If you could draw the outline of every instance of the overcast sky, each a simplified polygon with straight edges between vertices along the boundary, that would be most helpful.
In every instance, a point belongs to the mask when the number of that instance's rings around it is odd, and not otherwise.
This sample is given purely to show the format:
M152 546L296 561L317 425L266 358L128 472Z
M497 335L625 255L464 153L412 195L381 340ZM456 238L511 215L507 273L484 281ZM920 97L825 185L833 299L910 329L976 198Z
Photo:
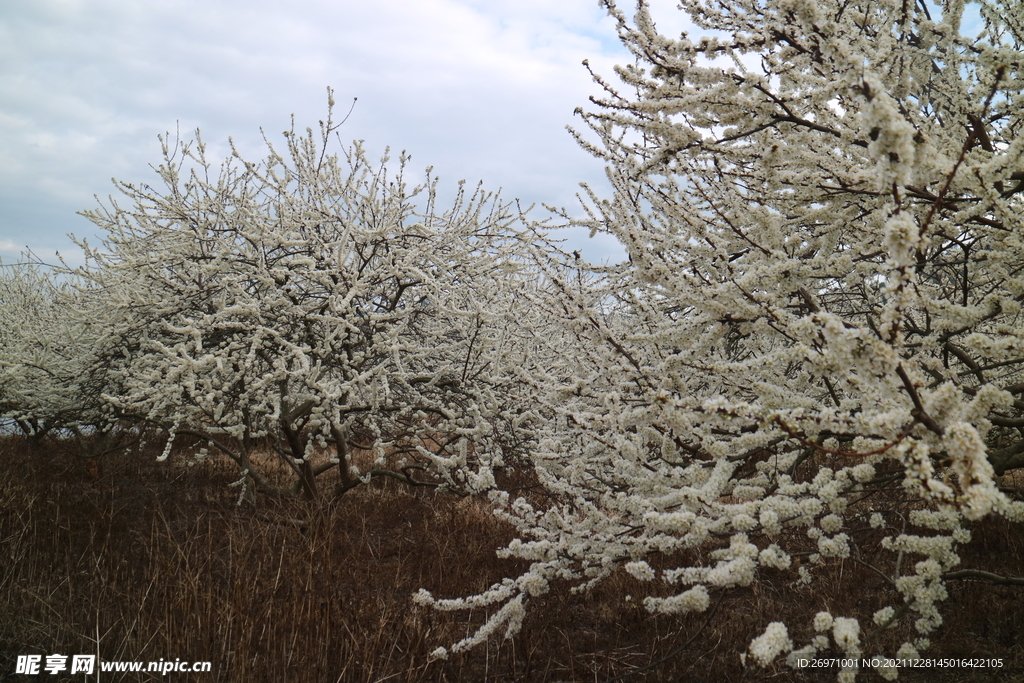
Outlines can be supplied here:
M574 207L579 181L602 185L602 165L576 146L564 126L583 122L572 112L599 91L580 62L587 57L597 73L612 75L612 65L630 60L597 0L207 0L3 0L0 9L0 258L10 263L27 246L47 260L58 250L75 262L80 259L66 232L97 240L95 227L75 211L96 207L94 196L114 193L111 177L134 182L156 180L149 165L160 162L159 134L179 128L186 137L199 127L214 157L226 156L229 135L252 160L262 156L260 127L277 143L294 112L299 129L315 125L326 113L326 87L332 86L342 115L355 96L359 101L341 132L342 139L363 139L373 158L387 147L410 152L415 173L432 165L443 186L482 180L488 189L502 188L503 197ZM671 0L654 1L660 27L670 34L686 26ZM621 253L610 238L598 238L583 247L592 260L602 260Z

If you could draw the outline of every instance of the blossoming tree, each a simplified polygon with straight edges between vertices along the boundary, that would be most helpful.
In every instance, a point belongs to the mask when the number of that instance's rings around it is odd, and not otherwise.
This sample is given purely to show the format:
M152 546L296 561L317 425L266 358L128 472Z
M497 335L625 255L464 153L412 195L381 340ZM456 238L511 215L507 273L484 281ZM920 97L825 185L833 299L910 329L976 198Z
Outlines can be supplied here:
M30 254L25 261L11 264L0 263L0 396L0 416L5 422L4 427L16 427L26 434L42 436L56 426L83 418L82 391L79 382L84 372L83 361L88 355L80 341L88 335L65 314L70 288L61 286L54 278L54 273L32 262Z
M84 282L75 278L66 264L44 265L33 253L24 253L19 263L0 263L0 430L8 434L16 430L38 441L56 435L63 450L82 460L92 475L98 474L102 456L138 445L142 436L138 421L120 413L103 396L116 390L108 365L112 328L105 304L101 310L92 305L96 302Z
M994 515L1024 522L1024 503L1000 490L998 476L1024 465L1024 242L1024 4L994 0L981 2L978 35L963 31L964 3L869 2L858 0L681 0L700 36L661 36L643 0L632 17L608 0L604 1L636 63L616 69L623 87L597 76L606 93L583 118L592 133L576 135L604 163L615 194L606 200L590 192L588 227L615 235L628 249L628 262L602 270L604 290L588 299L568 286L562 266L549 265L548 276L562 287L563 316L588 342L576 354L582 370L574 382L555 382L546 404L556 418L534 457L555 505L494 496L521 536L503 552L533 562L528 572L469 599L439 599L423 591L419 601L445 609L500 605L479 632L450 648L457 652L500 630L515 633L529 604L556 584L584 590L619 570L673 590L644 602L653 613L704 612L723 591L786 574L809 589L806 624L767 623L746 654L752 663L790 662L830 650L852 658L874 654L879 631L899 627L904 645L886 655L915 658L941 621L947 581L962 577L1014 581L959 565L958 548L971 540L970 523ZM862 614L832 615L812 600L815 581L828 568L845 560L885 577L888 606ZM855 677L855 664L840 672L841 681Z
M407 483L471 491L493 485L492 467L503 465L529 412L518 408L514 368L522 365L531 343L518 285L525 277L511 210L491 194L459 192L450 210L436 208L436 179L412 188L404 180L405 157L390 171L387 158L373 168L358 143L341 157L327 152L338 125L329 118L318 133L287 131L284 156L268 142L269 156L261 164L242 160L238 152L216 171L199 136L193 143L164 143L164 161L157 170L165 189L120 183L129 205L112 204L84 214L107 233L102 248L85 247L89 264L78 272L82 288L113 329L103 351L111 387L104 396L117 413L169 432L166 458L177 435L186 434L237 462L243 485L281 494L253 456L256 449L270 447L294 473L294 490L312 499L320 497L322 474L338 473L332 489L337 495L380 475Z

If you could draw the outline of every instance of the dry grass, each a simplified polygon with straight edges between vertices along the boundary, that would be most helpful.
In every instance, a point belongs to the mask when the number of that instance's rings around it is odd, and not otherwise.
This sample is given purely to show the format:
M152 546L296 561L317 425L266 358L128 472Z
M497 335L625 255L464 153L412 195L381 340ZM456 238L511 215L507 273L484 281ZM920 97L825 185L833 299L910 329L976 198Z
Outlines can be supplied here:
M0 441L0 543L0 680L32 680L13 674L16 654L98 653L103 660L183 659L212 662L212 673L191 675L190 681L693 681L834 680L833 674L743 668L736 653L771 621L807 622L797 615L826 608L837 614L864 613L863 595L875 595L882 605L885 580L848 561L823 570L814 594L793 590L784 575L723 595L714 616L654 617L626 595L643 593L632 578L619 574L586 596L556 595L533 611L519 637L495 642L449 660L428 662L429 651L463 637L482 622L483 614L438 613L413 606L409 596L422 586L441 596L469 595L522 568L522 564L497 559L493 552L510 538L510 530L492 517L484 503L382 481L354 490L336 502L314 506L295 499L235 507L237 490L225 487L236 476L212 463L190 467L125 456L107 461L100 482L90 481L84 461L9 437ZM911 681L1024 681L1024 589L956 581L942 612L950 617L935 638L931 655L1004 657L1003 671L922 670L900 677ZM1009 573L1024 574L1024 534L1019 527L995 521L975 531L976 542L963 564ZM101 680L176 680L175 675L109 674ZM844 594L851 572L860 593ZM796 628L790 633L799 642L810 636Z

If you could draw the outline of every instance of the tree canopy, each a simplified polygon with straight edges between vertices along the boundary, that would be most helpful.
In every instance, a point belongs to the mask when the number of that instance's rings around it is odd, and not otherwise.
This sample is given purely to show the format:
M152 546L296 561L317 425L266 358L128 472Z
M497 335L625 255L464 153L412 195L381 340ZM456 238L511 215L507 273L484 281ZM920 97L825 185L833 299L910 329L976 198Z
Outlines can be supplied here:
M506 553L533 562L528 572L470 600L419 598L447 609L503 604L479 633L453 646L461 650L501 625L514 633L527 603L556 585L591 586L618 571L673 588L671 596L645 598L654 612L705 611L722 591L788 575L812 588L823 569L844 561L865 563L887 579L889 605L873 613L833 616L808 597L808 624L796 624L796 641L782 623L767 624L747 653L761 665L832 651L859 658L882 628L901 627L905 644L888 655L914 659L940 624L946 579L965 576L956 549L971 540L970 523L993 514L1024 522L1024 504L1000 489L998 476L1024 464L1024 400L1021 301L1024 290L1021 183L1024 172L1024 11L1019 3L983 2L976 36L963 31L964 3L737 1L679 3L703 36L661 36L644 1L631 16L610 0L605 3L635 61L615 72L622 85L595 75L604 90L576 138L606 165L613 196L590 194L588 228L616 236L628 250L628 262L600 270L602 294L587 301L563 288L568 322L587 332L586 371L576 382L553 386L547 404L565 426L540 443L533 457L559 504L513 500L503 512L521 532Z
M358 143L340 155L328 152L338 125L329 117L318 133L287 131L283 156L268 142L268 158L257 164L235 155L218 168L206 158L203 140L163 142L164 162L156 169L164 188L120 182L128 206L116 202L85 213L107 235L99 249L83 243L89 263L67 275L63 288L74 293L79 308L63 307L65 318L89 320L104 333L86 342L70 342L93 362L103 418L89 423L98 432L156 429L168 434L166 458L177 435L185 434L236 461L246 485L279 495L251 454L267 444L295 473L294 491L318 499L318 477L336 471L335 495L382 475L413 485L441 486L467 493L494 485L491 468L517 456L515 443L522 420L514 368L522 367L533 343L518 321L526 264L517 256L512 207L479 188L470 193L460 186L450 210L436 207L436 178L411 188L404 179L405 157L392 169L387 158L372 167ZM48 379L36 386L32 403L12 394L9 414L16 419L72 424L59 415L68 384ZM37 340L24 333L8 345L16 359L39 352ZM24 290L37 271L22 269L6 280ZM13 318L32 313L12 299L6 310ZM11 375L32 364L10 363Z

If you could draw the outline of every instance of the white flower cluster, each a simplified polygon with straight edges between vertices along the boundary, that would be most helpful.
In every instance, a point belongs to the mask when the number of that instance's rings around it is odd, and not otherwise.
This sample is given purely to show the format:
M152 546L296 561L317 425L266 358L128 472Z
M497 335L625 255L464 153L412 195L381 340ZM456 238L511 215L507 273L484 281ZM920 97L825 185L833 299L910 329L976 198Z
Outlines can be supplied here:
M656 577L655 572L646 561L635 561L624 564L624 569L631 575L641 581L652 581Z
M875 612L872 618L875 624L879 626L884 626L890 623L895 615L894 607L888 606Z
M886 221L884 229L884 239L883 243L888 251L895 265L899 267L908 267L916 264L916 254L920 244L920 236L915 218L911 213L900 213L891 217Z
M834 619L830 613L822 611L816 614L813 621L813 627L815 631L822 632L828 631L833 627Z
M842 528L843 524L843 520L841 516L834 514L829 514L821 519L819 523L821 530L830 534L834 534Z
M843 652L846 659L858 660L862 654L860 644L860 626L858 620L851 618L837 617L834 622L832 632L834 642ZM856 663L851 667L845 667L840 674L847 673L852 678L857 667Z
M775 544L773 544L760 551L758 556L758 560L761 565L775 568L780 570L789 568L791 564L791 557Z
M645 607L651 612L665 614L677 614L687 612L701 612L706 611L710 603L710 597L706 588L701 584L680 594L666 598L647 597L644 601Z
M896 537L886 537L882 539L882 547L892 551L907 552L925 555L935 560L944 571L960 563L959 555L954 551L954 540L949 536L922 536L907 534L902 534Z
M822 558L829 558L833 557L846 558L850 556L849 537L847 534L839 534L832 538L828 538L823 536L817 539L818 552Z
M781 622L772 622L766 629L764 633L753 640L750 645L750 653L758 664L762 666L767 666L779 655L790 651L793 647L793 643L789 638L786 626Z

